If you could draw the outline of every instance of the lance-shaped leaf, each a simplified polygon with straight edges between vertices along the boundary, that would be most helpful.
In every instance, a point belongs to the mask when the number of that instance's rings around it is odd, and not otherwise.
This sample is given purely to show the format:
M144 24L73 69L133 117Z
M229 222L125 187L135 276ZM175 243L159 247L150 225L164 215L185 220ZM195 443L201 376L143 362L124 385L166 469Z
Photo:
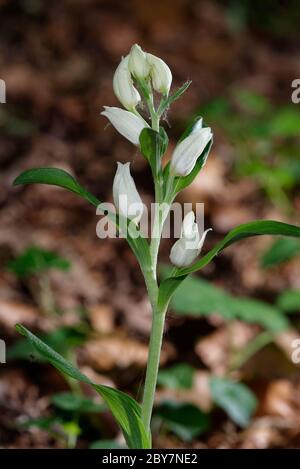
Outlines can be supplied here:
M82 197L96 207L98 207L102 202L78 183L76 179L67 172L58 168L32 168L20 174L15 180L13 184L15 185L30 184L43 184L52 185L64 188ZM150 266L151 262L148 244L146 240L141 234L137 234L134 236L130 236L130 230L132 226L131 220L125 219L119 220L122 218L112 213L107 214L117 226L127 227L126 239L134 252L141 266L148 267Z
M160 116L169 108L171 104L177 100L189 87L192 82L190 81L192 80L188 80L176 91L171 95L163 99L162 100L159 106L158 111L159 116Z
M51 185L62 187L84 198L96 207L100 204L100 201L88 191L79 184L74 177L67 172L61 169L57 168L34 168L23 172L14 180L14 185L30 184L35 183Z
M170 277L166 279L161 283L159 291L159 303L161 308L166 307L173 293L176 289L186 277L188 275L201 269L207 265L225 248L240 240L250 237L262 235L277 235L300 238L300 227L276 221L267 221L260 220L240 225L232 230L203 257L188 267L177 269L175 273Z
M141 409L139 405L133 398L122 392L107 386L95 384L85 375L78 369L38 338L22 325L17 324L16 328L18 332L27 337L34 348L44 359L50 363L62 373L67 375L72 378L90 385L95 389L107 404L118 423L123 433L129 448L133 449L146 448L151 448L150 437L145 429L141 419Z

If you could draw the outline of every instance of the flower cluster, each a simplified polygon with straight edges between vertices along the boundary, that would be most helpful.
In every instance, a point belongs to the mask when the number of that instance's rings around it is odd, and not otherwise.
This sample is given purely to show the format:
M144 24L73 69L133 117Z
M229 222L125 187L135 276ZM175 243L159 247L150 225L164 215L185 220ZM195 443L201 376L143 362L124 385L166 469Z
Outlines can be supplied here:
M156 150L154 157L148 155L148 151L143 150L141 138L145 128L157 136L150 135L154 140L156 149L159 139L163 139L159 121L163 113L175 99L183 93L187 86L177 91L173 96L169 96L172 80L171 70L163 60L149 53L143 51L136 43L131 49L130 53L122 59L115 72L113 80L113 87L115 95L125 109L105 106L101 114L106 117L119 133L139 148L151 165L155 186L162 188L157 196L156 201L160 203L164 202L171 203L178 191L177 189L187 176L192 175L194 171L198 172L205 163L212 140L212 132L210 128L203 125L202 119L198 119L187 134L177 144L165 171L162 164L163 152ZM113 194L114 202L119 214L138 224L143 212L143 204L130 172L130 163L123 164L119 162L113 185ZM192 263L199 254L205 239L208 230L201 236L196 225L194 212L190 212L184 219L182 229L181 237L172 248L170 256L171 262L178 267L186 266ZM141 105L143 100L151 118L151 123L147 121L147 116L143 116L138 109ZM154 92L161 95L159 104L155 109L154 98ZM162 226L156 227L156 231L160 232Z

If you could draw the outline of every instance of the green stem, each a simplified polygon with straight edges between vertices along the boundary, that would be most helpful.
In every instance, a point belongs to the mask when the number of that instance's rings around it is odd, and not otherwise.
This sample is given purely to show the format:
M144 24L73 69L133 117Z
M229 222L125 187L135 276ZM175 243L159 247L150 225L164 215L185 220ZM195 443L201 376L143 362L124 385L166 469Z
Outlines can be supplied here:
M156 275L158 254L163 226L166 217L161 211L161 207L160 205L163 197L161 180L160 179L155 182L155 198L156 202L153 226L151 237L150 252L152 264L152 268L155 279L156 279Z
M142 404L142 418L146 431L150 433L150 426L158 373L162 343L165 319L167 307L158 307L158 297L159 289L157 281L157 262L160 243L163 226L168 212L168 210L162 213L160 204L163 202L163 182L161 168L161 163L158 167L154 175L155 191L155 210L153 228L151 236L150 252L151 258L151 267L150 271L145 271L144 276L152 308L152 322L149 347L146 375ZM152 125L152 129L159 133L159 116L155 110L152 95L146 98L151 117ZM157 148L156 158L160 158Z
M157 132L159 132L159 117L155 110L153 99L153 96L151 96L146 99L146 100L148 108L150 113L151 119L151 123L152 129L156 131Z
M149 352L147 368L142 405L142 418L146 431L150 431L150 425L152 412L154 401L160 358L165 318L166 311L161 311L158 309L154 309L153 314L152 325L149 348Z
M161 309L158 305L158 298L159 288L157 282L157 261L162 229L167 213L161 214L160 208L157 202L156 208L150 248L151 260L151 272L144 272L145 279L152 308L152 320L147 367L142 406L142 418L146 431L150 432L150 425L156 387L160 358L166 311L167 307ZM161 201L161 195L156 183L156 201Z
M144 272L145 280L152 308L152 320L147 367L142 406L142 418L146 431L150 432L150 425L153 406L157 380L164 327L165 311L161 311L157 308L158 298L157 269L157 262L162 226L159 206L156 205L153 228L151 238L150 252L151 258L151 271ZM160 193L157 182L155 184L155 194L156 204L160 200Z

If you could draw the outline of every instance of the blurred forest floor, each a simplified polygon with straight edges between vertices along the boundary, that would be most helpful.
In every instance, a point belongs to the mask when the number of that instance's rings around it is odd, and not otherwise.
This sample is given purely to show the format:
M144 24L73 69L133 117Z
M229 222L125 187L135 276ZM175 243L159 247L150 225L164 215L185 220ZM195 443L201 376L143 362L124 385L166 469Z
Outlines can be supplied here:
M180 196L180 201L205 202L206 225L215 229L207 239L206 250L237 224L256 219L275 219L299 224L300 195L298 179L293 179L299 168L298 132L300 119L295 107L290 111L292 80L300 76L298 21L299 9L294 1L286 11L284 2L268 1L264 9L259 2L231 2L172 0L159 2L75 0L46 3L39 0L1 1L0 70L7 87L7 103L0 106L0 153L1 175L0 200L0 337L5 339L9 350L20 339L13 326L19 322L42 335L62 330L63 343L69 344L65 330L72 331L70 342L73 360L96 382L112 385L129 392L136 398L140 397L146 362L150 322L150 311L143 282L135 260L124 240L98 240L95 231L98 219L93 209L70 193L44 186L12 187L12 180L24 169L40 166L58 166L74 174L82 184L102 200L111 201L111 188L117 161L130 161L138 188L146 201L151 202L152 190L146 161L99 115L103 105L118 105L112 91L112 76L121 56L126 54L134 42L169 63L174 76L174 88L191 78L192 84L187 93L173 106L165 126L170 136L170 153L182 131L193 116L203 110L204 117L215 133L215 142L208 164L195 183ZM211 417L210 428L202 433L178 433L170 418L154 421L162 434L153 440L156 447L262 448L273 447L297 447L300 443L300 382L297 367L290 362L290 341L298 335L300 305L291 318L288 328L229 376L247 383L258 399L257 410L249 424L243 429L222 410L213 406L208 383L209 374L227 374L231 346L237 353L264 330L261 323L233 316L229 322L217 309L202 316L200 304L198 316L182 310L169 312L161 365L167 368L178 363L189 364L195 371L192 386L179 389L161 385L157 394L158 404L166 398L196 406ZM82 416L53 401L51 395L68 390L68 385L52 368L42 363L21 347L5 365L0 365L0 447L62 447L79 435L77 447L88 447L95 439L118 440L117 428L106 410ZM260 260L272 239L250 239L230 248L202 273L202 277L235 297L257 298L271 306L283 291L300 289L299 259L296 254L268 269L262 267ZM46 275L18 276L6 266L29 246L53 251L70 262L70 270L51 269ZM265 129L262 124L283 108L287 129L261 136ZM251 159L250 149L265 156L264 178L258 177L253 164L239 167L239 159ZM272 170L279 146L288 155L291 169ZM255 119L258 114L260 124L251 136L237 126ZM171 243L167 239L162 246L162 259L167 262ZM36 424L25 425L28 420L36 420ZM235 123L237 127L228 129L228 123ZM87 389L85 395L96 399Z

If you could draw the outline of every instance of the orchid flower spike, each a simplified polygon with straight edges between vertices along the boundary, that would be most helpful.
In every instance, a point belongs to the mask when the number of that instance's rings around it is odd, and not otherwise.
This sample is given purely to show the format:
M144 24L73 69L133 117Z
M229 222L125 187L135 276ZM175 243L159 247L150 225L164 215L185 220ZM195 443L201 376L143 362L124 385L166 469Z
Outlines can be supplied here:
M204 243L207 234L211 229L206 230L200 237L200 235L197 223L195 221L195 215L193 211L190 211L184 218L182 226L181 235L180 239L177 240L173 246L170 253L170 259L173 264L178 267L185 267L191 264L197 258L200 253Z

